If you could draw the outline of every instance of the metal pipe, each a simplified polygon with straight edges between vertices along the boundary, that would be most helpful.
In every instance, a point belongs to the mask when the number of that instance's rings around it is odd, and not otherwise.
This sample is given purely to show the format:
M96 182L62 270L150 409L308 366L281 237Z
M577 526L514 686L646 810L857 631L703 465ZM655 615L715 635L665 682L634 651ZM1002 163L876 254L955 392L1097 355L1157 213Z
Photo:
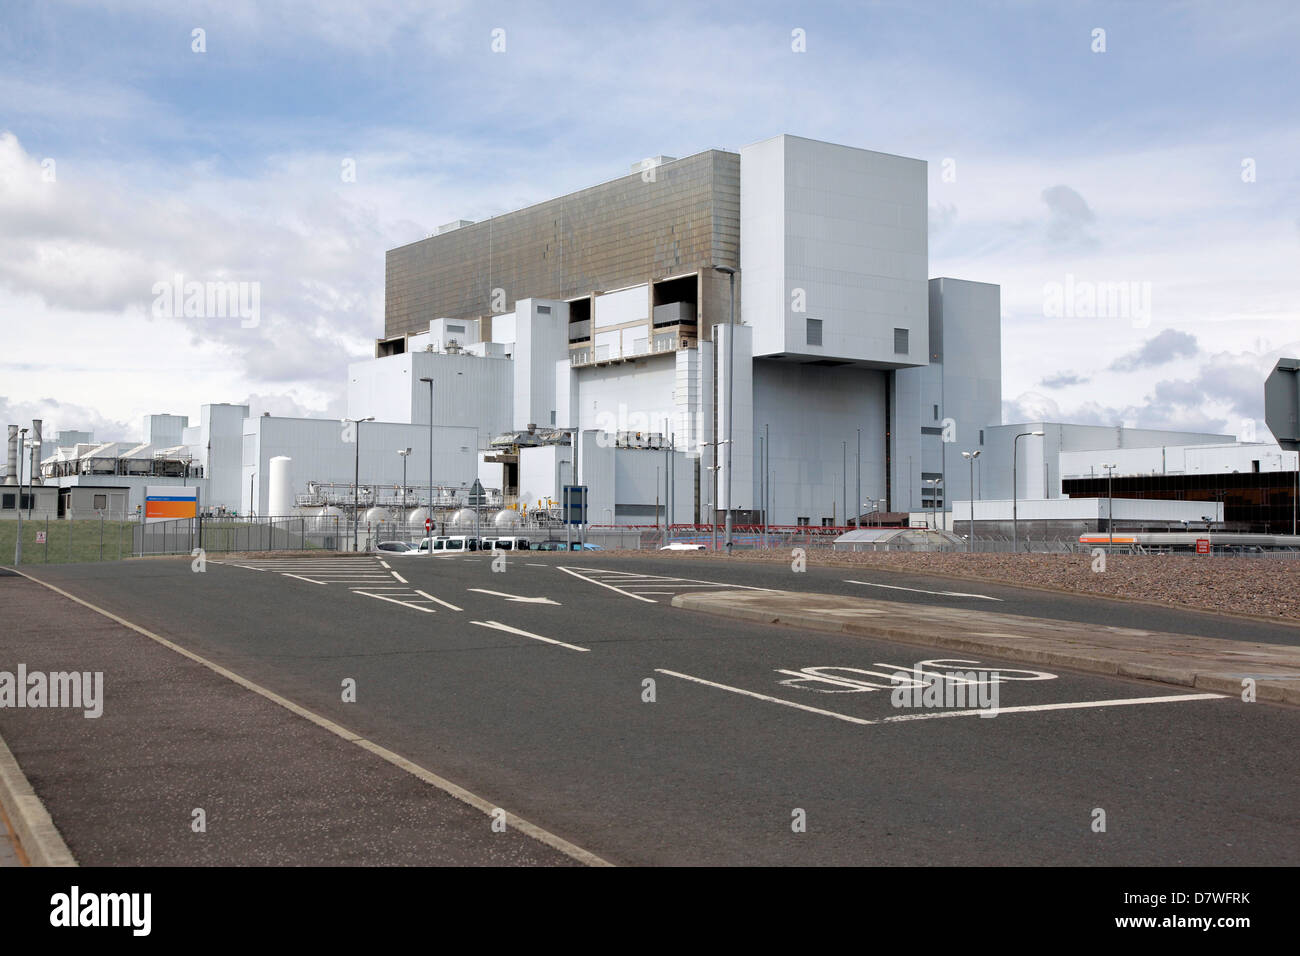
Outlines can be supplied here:
M17 476L18 466L19 427L11 423L8 427L8 440L7 469L3 484L7 486L11 486L19 484Z

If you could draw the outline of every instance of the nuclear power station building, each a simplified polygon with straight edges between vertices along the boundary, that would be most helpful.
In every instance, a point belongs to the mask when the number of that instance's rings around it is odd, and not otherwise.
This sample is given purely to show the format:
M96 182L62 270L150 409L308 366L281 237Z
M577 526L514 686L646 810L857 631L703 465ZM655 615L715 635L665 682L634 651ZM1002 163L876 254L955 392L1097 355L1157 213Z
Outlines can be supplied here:
M1070 476L1096 474L1114 450L1232 444L1233 436L1001 421L1001 289L983 282L929 276L926 162L783 134L740 149L644 160L620 178L479 222L458 220L386 254L384 329L372 357L347 366L347 421L250 415L247 405L204 404L197 424L170 414L146 419L146 443L59 444L40 459L46 484L61 488L58 512L108 498L134 508L146 484L197 483L204 507L267 515L272 458L298 505L326 506L351 497L353 477L398 518L416 504L452 507L476 481L495 507L520 511L557 507L563 484L585 485L592 524L710 523L729 512L737 524L841 526L868 514L926 515L950 528L970 512L970 500L1042 499L1046 516ZM1201 517L1203 506L1189 503L1157 516L1166 523ZM7 496L0 515L20 501Z

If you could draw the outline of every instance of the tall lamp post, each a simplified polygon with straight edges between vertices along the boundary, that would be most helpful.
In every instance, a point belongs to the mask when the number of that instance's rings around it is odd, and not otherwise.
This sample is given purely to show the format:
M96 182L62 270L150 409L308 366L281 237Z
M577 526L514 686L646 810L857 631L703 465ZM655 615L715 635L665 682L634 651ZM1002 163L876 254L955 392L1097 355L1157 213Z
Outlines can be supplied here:
M16 515L17 519L15 551L15 567L21 563L22 553L22 499L23 480L22 476L23 470L23 461L25 457L25 436L28 432L28 428L21 428L19 441L18 474L18 493Z
M1118 464L1103 464L1102 467L1106 469L1108 473L1108 551L1113 550L1113 470L1118 467Z
M1018 477L1017 457L1018 453L1018 442L1020 438L1032 436L1043 436L1044 432L1040 430L1017 434L1013 440L1013 553L1018 553L1018 524L1017 505L1018 489L1017 485Z
M413 449L409 448L399 449L397 453L401 456L403 467L403 476L402 483L400 508L403 512L406 507L407 479L407 460ZM404 519L403 524L407 524Z
M713 545L713 550L717 551L717 523L718 473L719 469L718 460L718 446L724 444L730 444L730 439L724 439L711 442L702 442L698 447L713 447L713 458L714 464L708 468L713 474L712 488L714 501L709 502L710 510L710 523L712 531ZM727 523L729 530L730 520L728 516Z
M980 450L976 450L971 452L963 451L962 456L968 460L970 468L970 535L968 543L968 553L973 553L974 527L974 469L975 461L981 454Z
M714 265L714 270L729 277L730 315L728 337L728 371L727 426L727 445L726 468L727 474L725 524L727 553L731 555L733 547L732 523L733 499L732 495L733 481L732 454L731 444L734 437L734 342L735 334L734 283L736 269L730 267Z
M362 422L375 420L373 416L359 419L344 419L344 421L353 423L356 427L354 436L355 442L354 473L354 533L353 538L354 552L358 551L359 495L359 457L360 433L359 426Z
M430 377L421 377L419 380L428 384L430 400L429 425L429 467L428 471L429 493L428 518L430 522L428 534L432 537L433 495L433 458L434 436L434 380Z

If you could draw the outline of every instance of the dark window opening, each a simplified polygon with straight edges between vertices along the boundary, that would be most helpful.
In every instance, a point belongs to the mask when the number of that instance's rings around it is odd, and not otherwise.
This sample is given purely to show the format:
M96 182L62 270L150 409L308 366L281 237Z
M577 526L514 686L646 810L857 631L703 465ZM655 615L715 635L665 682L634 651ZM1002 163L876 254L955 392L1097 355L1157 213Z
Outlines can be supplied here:
M821 319L811 318L806 318L806 344L810 346L815 346L820 347L823 343L823 323Z
M894 350L895 354L909 354L909 329L894 328Z

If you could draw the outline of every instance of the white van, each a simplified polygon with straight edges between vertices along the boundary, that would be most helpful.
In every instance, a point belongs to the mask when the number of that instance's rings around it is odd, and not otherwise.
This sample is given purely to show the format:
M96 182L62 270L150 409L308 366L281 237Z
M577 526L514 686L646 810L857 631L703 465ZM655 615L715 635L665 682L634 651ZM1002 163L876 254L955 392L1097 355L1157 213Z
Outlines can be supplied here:
M530 549L530 542L526 537L514 536L507 536L494 538L485 538L482 542L482 550L505 551L521 551Z

